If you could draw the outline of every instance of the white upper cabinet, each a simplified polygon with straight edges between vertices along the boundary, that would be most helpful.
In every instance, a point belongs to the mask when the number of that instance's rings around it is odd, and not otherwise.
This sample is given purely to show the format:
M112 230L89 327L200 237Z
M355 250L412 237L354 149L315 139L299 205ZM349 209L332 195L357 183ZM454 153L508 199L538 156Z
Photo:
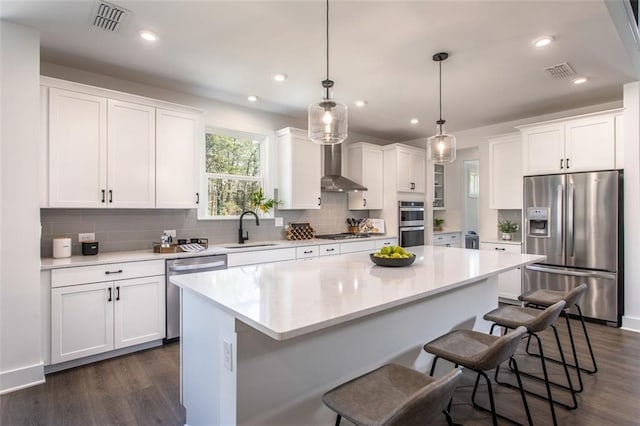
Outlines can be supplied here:
M109 207L120 208L153 208L155 204L155 108L149 106L108 99L107 127L108 131L107 146L107 199Z
M396 191L401 192L424 193L425 189L426 157L425 150L401 144L391 144L383 147L384 153L384 163L385 173L392 173L391 179L395 178L395 187Z
M49 207L105 207L107 184L106 178L107 164L107 98L52 88L49 92L49 203Z
M203 140L201 114L193 109L155 100L50 78L42 76L41 97L42 138L41 149L42 163L47 165L42 193L41 207L98 208L102 207L123 208L195 208L198 200L198 142Z
M277 142L279 182L278 187L278 197L281 202L278 209L321 209L321 155L320 146L310 141L305 130L290 128L284 128L276 132Z
M156 118L157 122L156 153L156 206L160 208L195 208L199 202L197 157L199 140L204 144L204 135L202 134L199 115L161 109L157 109Z
M489 204L491 209L522 209L523 203L522 140L521 135L517 133L507 135L497 136L489 139L489 159L490 197Z
M368 191L348 192L349 206L349 210L377 210L383 208L383 154L380 146L362 142L353 144L348 147L348 166L346 172L348 178L366 187Z
M553 173L566 173L599 170L608 170L616 168L616 137L614 116L616 111L610 111L603 113L591 114L575 118L519 127L522 133L523 143L523 175L531 175Z

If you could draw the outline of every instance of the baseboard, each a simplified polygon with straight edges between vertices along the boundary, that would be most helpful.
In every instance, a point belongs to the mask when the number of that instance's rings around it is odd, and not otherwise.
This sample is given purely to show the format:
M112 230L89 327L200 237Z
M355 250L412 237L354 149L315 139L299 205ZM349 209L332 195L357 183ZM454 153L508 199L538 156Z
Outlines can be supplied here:
M0 372L0 395L8 393L43 383L45 382L44 373L44 362L12 370Z
M622 329L635 332L639 332L640 334L640 318L627 316L626 315L622 317Z

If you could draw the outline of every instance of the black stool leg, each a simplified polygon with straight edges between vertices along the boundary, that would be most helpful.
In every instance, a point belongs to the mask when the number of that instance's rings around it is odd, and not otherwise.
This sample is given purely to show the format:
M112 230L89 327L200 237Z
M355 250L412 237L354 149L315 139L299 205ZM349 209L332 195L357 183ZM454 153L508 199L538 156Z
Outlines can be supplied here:
M598 370L594 354L589 336L584 319L581 308L577 303L575 305L578 311L579 316L582 326L585 337L590 354L592 362L593 368L591 369L582 369L584 371L591 374L595 374Z
M436 364L436 363L439 358L438 356L435 356L433 361L432 364L430 371L430 376L433 376L435 370Z
M341 422L341 416L339 413L336 418L335 426L339 426Z
M575 344L575 343L571 326L569 316L565 310L564 315L566 324L571 345L572 353L574 361L574 365L568 364L567 365L575 368L577 373L579 388L574 392L581 393L584 389L581 371L584 370L580 367Z
M526 396L518 368L517 363L514 357L510 358L513 362L515 372L522 399L526 414L529 426L533 425L532 419L526 398Z
M553 400L550 385L548 374L541 341L539 337L534 334L538 344L540 352L540 358L544 376L548 397L550 407L554 426L557 425L557 419Z
M495 405L494 401L492 388L490 380L488 376L484 372L478 371L477 377L472 395L472 402L474 406L484 411L489 411L475 402L475 397L479 381L481 375L483 376L487 384L490 403L493 423L494 426L497 426L497 414L495 409Z

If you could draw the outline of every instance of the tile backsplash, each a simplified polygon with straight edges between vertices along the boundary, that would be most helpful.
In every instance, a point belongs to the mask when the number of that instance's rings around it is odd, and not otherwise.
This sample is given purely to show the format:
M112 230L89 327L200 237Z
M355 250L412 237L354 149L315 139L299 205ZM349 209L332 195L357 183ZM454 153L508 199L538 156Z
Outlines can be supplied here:
M107 252L151 249L153 241L159 241L163 230L175 229L178 238L208 238L210 244L233 243L237 241L238 220L198 220L196 210L136 209L41 209L42 234L41 239L41 257L52 257L52 237L70 237L72 241L72 255L78 255L81 251L77 233L94 233L101 253ZM243 222L243 229L249 232L249 241L279 240L285 238L284 230L289 222L309 222L318 234L347 232L346 217L364 218L369 216L369 211L348 211L347 193L322 193L322 208L318 210L278 210L275 215L284 218L285 227L274 227L274 219L260 219L260 226L256 226L250 215Z
M512 237L514 241L522 241L522 230L523 226L522 221L522 210L498 210L498 222L506 220L519 224L518 230ZM501 234L497 227L497 222L496 225L496 231L497 239L501 239Z

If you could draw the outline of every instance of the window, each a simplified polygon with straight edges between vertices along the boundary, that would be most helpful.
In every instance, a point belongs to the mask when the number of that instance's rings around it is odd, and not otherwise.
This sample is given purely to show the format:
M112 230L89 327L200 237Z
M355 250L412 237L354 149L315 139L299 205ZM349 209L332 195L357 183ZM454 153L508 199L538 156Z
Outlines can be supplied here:
M251 209L250 198L251 193L264 187L265 163L264 157L266 140L266 136L218 130L208 129L205 135L205 174L207 190L207 194L204 212L207 217L239 216L243 210Z

